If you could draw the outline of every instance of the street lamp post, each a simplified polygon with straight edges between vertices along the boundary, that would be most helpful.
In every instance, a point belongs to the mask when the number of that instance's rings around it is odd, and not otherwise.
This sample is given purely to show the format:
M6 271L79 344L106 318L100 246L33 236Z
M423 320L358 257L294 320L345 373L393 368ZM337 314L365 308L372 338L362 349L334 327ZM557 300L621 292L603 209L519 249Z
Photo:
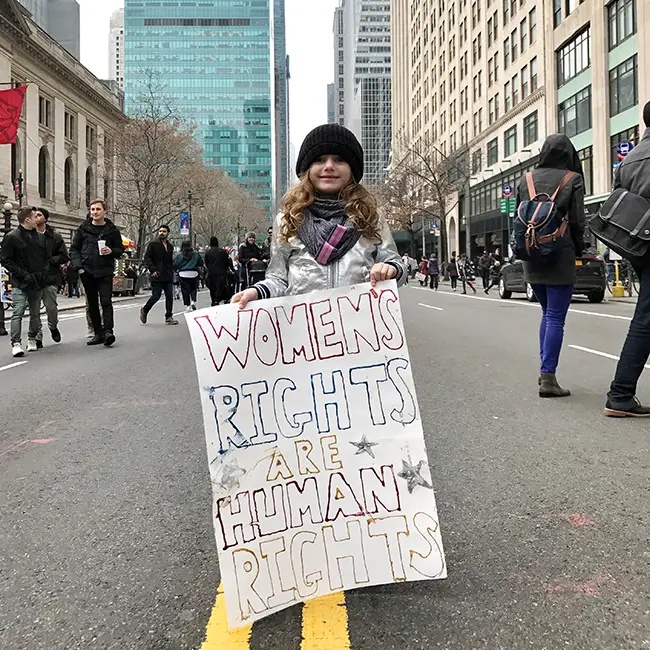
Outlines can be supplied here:
M193 240L193 227L192 204L192 200L193 196L191 190L188 190L187 196L188 204L189 226L189 239L191 243Z
M11 221L12 213L11 213L13 206L11 202L6 202L3 207L4 224L3 225L3 232L6 236L11 230Z

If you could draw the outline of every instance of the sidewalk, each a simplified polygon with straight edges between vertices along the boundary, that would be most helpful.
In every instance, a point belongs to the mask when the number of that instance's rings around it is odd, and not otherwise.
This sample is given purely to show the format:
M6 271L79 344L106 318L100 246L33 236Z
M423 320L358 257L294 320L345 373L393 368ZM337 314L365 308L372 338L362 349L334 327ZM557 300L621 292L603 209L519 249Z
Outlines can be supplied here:
M85 298L68 298L62 295L58 295L58 304L59 312L65 312L85 308ZM147 298L148 294L141 293L135 296L119 297L114 297L112 301L114 304L122 302L135 300L139 298ZM5 311L5 321L9 321L11 318L11 309ZM41 313L44 313L44 307L41 308Z

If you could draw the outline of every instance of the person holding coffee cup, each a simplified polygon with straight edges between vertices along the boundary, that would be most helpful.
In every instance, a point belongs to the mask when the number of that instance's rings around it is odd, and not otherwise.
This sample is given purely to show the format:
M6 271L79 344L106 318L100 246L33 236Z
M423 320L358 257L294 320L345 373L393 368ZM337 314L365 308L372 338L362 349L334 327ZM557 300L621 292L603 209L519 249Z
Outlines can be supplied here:
M112 281L114 274L115 260L120 258L124 252L124 247L119 229L106 217L107 205L104 200L98 199L91 202L90 209L90 218L79 227L73 239L70 251L72 267L79 270L80 278L85 289L94 335L86 344L93 346L103 344L108 347L115 343L112 297Z

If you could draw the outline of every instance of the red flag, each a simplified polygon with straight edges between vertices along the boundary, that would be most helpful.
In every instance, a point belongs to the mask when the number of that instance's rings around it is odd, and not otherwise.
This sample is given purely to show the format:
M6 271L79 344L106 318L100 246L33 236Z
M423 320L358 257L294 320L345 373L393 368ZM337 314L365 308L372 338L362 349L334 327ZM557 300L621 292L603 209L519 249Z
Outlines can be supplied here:
M27 85L17 88L8 90L0 91L0 144L11 144L15 143L20 115L21 115L24 98L27 89Z

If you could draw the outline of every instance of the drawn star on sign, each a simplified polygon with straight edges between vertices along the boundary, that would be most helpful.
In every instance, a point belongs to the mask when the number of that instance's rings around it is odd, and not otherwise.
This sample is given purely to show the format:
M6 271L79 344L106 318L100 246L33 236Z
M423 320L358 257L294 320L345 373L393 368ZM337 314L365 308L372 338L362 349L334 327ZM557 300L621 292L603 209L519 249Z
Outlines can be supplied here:
M371 448L379 444L375 442L370 442L364 433L360 442L351 442L349 443L357 448L357 452L356 450L355 455L359 455L363 453L367 453L369 455L374 459L375 455Z
M245 475L245 471L239 467L235 459L231 464L224 465L220 482L220 486L226 490L230 490L234 488L238 488L240 485L239 478Z
M421 477L420 473L425 461L421 461L415 466L405 460L402 460L403 466L402 470L398 472L398 476L406 480L409 493L412 493L416 486L420 486L431 489L433 488L426 480Z

